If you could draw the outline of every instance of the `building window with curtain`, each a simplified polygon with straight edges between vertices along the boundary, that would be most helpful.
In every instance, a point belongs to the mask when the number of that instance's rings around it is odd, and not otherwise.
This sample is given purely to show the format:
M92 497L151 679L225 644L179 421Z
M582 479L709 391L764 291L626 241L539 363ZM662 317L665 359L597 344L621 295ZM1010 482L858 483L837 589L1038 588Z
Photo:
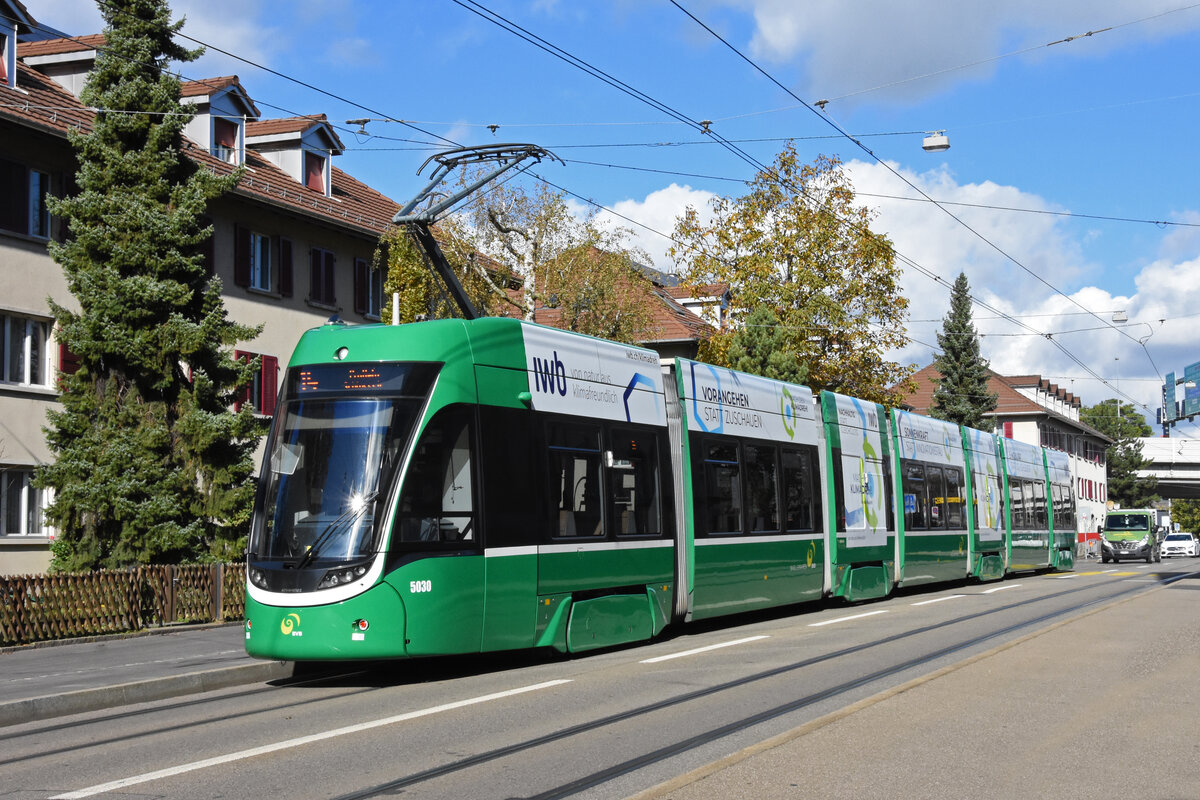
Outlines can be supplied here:
M34 472L32 468L8 467L0 467L0 536L18 536L45 535L43 516L45 504L45 491L33 486Z
M11 315L0 314L0 382L51 389L51 377L47 354L50 335L50 322Z

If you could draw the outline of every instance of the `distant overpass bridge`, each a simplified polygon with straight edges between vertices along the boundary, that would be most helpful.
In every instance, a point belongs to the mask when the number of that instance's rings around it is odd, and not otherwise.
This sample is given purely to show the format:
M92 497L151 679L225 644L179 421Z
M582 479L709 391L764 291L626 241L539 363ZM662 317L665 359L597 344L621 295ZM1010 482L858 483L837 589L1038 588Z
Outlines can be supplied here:
M1148 469L1138 472L1141 477L1154 476L1158 481L1157 493L1164 498L1179 499L1200 499L1200 439L1182 438L1142 438L1142 456L1150 462Z

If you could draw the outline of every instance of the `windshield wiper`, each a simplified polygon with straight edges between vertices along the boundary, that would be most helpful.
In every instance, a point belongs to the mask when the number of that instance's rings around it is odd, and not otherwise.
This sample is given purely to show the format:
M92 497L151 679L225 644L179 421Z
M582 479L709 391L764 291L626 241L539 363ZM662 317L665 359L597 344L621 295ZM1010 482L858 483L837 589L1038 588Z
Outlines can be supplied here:
M379 492L372 492L362 498L359 508L348 508L328 524L316 538L302 557L295 565L294 569L302 569L313 561L326 541L334 534L355 521L369 507Z

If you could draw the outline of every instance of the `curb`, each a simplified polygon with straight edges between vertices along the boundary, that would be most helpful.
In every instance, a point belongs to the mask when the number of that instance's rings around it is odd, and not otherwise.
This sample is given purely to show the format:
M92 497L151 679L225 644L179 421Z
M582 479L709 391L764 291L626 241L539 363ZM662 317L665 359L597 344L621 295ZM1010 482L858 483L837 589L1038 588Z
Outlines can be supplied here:
M290 678L293 672L294 662L270 661L115 685L0 703L0 728L57 717L211 691L245 684Z

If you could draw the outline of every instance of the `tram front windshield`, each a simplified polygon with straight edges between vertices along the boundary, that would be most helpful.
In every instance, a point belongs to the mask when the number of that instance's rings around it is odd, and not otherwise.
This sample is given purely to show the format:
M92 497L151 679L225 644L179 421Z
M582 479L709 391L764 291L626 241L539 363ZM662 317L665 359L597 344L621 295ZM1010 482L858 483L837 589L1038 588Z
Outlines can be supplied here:
M290 371L284 400L280 405L268 456L251 550L254 559L281 561L292 567L355 561L371 556L379 539L376 510L381 508L433 378L429 365L390 364L372 369L389 372L390 377L363 381L352 365L325 365Z

